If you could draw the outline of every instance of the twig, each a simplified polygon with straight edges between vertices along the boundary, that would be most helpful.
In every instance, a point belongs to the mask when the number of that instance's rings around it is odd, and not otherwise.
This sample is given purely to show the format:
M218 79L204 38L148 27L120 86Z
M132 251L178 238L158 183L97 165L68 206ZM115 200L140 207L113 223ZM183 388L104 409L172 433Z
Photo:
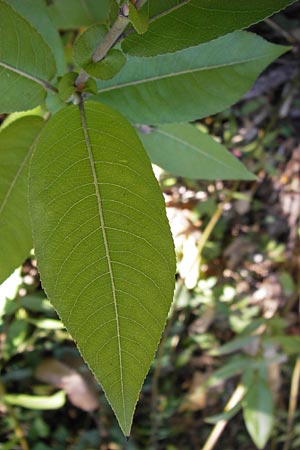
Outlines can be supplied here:
M299 43L295 36L291 33L283 28L278 24L274 21L269 18L265 19L265 23L266 23L277 32L283 36L290 44L294 45L298 43Z
M128 3L126 3L120 8L118 16L116 20L106 35L100 43L96 49L92 57L92 62L97 62L103 59L111 48L113 47L123 33L125 29L130 22L129 16ZM140 0L135 3L135 8L139 9L145 4L147 0Z
M199 240L197 245L198 249L198 255L201 256L203 249L215 227L222 215L224 210L224 207L232 197L237 187L238 183L235 183L234 186L231 191L225 199L225 200L218 205L216 210L215 212L208 223L201 236Z
M229 420L230 419L224 419L217 422L205 443L201 450L212 450L215 446L219 438L223 432ZM233 408L243 399L245 393L245 389L242 385L238 385L229 400L224 409L224 412L230 411Z
M20 424L14 412L14 410L13 406L5 402L5 393L6 393L4 385L0 382L0 394L1 396L4 400L4 402L13 424L15 433L20 443L22 450L30 450L29 446L22 429Z
M128 15L128 3L126 3L120 8L118 16L112 26L96 48L92 56L92 62L96 63L102 60L106 56L108 52L117 42L127 26L130 22ZM89 76L83 69L79 74L75 82L76 86L78 86L81 84L85 84L89 77ZM148 0L137 0L135 4L136 9L140 9L146 2Z
M284 445L283 450L289 450L291 442L291 436L292 432L295 413L297 406L297 400L299 392L300 380L300 356L296 360L295 366L293 372L291 384L290 398L289 403L289 407L287 425L287 437Z

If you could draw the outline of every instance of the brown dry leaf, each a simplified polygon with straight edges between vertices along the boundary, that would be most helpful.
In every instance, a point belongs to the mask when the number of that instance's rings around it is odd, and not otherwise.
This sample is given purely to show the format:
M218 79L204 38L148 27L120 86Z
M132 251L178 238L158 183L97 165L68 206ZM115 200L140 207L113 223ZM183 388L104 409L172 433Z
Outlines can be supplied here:
M57 360L51 358L47 358L38 366L35 375L36 378L46 383L49 383L65 391L71 403L75 406L85 411L93 411L99 407L99 403L96 396L96 392L94 386L88 385L84 377L75 370Z

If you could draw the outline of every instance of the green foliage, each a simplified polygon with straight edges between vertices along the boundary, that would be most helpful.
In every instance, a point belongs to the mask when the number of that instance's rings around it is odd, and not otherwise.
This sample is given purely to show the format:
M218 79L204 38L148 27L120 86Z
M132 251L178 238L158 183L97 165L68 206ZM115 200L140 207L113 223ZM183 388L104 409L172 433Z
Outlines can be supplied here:
M89 74L96 78L106 80L112 78L119 72L126 62L126 58L120 50L116 49L111 49L103 60L96 62L92 62L92 57L97 47L98 40L104 38L107 33L107 27L100 25L93 25L78 37L74 45L74 53L73 57L76 64L83 69Z
M145 148L152 162L158 165L167 171L175 175L195 179L211 180L219 179L254 179L254 175L247 171L243 165L234 157L229 153L225 147L219 144L208 135L189 124L182 124L174 125L170 124L151 129L143 127L140 131L140 137ZM163 147L164 151L160 151Z
M83 1L79 0L54 0L49 4L48 9L49 16L51 17L55 26L59 29L67 30L68 29L76 29L82 27L88 26L96 22L102 22L107 18L111 6L112 0L101 0L101 8L98 0L87 0Z
M0 112L4 113L24 110L32 108L42 103L46 94L45 85L54 77L56 70L56 66L54 57L49 47L39 33L24 19L5 2L1 0L0 5L0 66L2 69L0 75L0 94L1 98L0 107Z
M45 2L42 0L6 0L9 4L35 28L42 36L50 48L54 56L56 61L57 73L60 75L65 73L66 67L63 46L58 32L54 26L47 13Z
M132 3L129 3L129 17L132 24L138 34L143 34L147 31L148 27L148 15L144 12L142 11L138 11Z
M254 380L252 385L249 389L243 403L243 410L245 423L249 433L257 447L260 449L264 448L270 436L273 427L274 417L274 405L271 391L265 379L259 378Z
M0 272L0 283L4 281L12 272L16 268L26 259L32 247L31 227L28 209L27 195L28 181L29 159L44 121L39 117L25 117L14 122L0 132L0 245L1 249Z
M244 32L237 32L207 43L172 54L168 54L149 58L131 58L117 76L106 82L98 81L99 93L99 101L115 107L132 122L146 124L179 122L192 121L219 112L234 103L249 89L260 72L276 58L286 51L287 47L277 46L268 43L256 35Z
M150 17L154 20L150 25L148 31L142 36L130 35L124 40L122 47L125 52L137 56L152 56L164 53L171 53L209 41L218 37L247 27L267 17L292 3L292 0L225 0L201 0L179 1L175 0L167 2L149 0L150 7L147 2L144 8L150 8ZM163 12L171 8L170 13L165 15Z
M164 211L164 205L148 159L133 129L118 113L106 106L87 101L84 110L74 106L60 111L49 121L38 143L31 162L30 204L36 253L44 287L50 300L79 346L81 352L102 385L125 434L129 434L133 414L139 391L155 352L172 300L175 268L173 246ZM65 152L66 146L73 150Z
M32 245L31 230L43 287L88 364L100 382L125 434L129 435L136 402L162 333L173 297L175 266L174 250L162 196L152 171L149 159L135 130L120 113L135 125L158 125L150 134L142 134L141 139L153 161L175 174L196 179L255 179L252 175L219 144L189 124L175 125L173 123L193 121L215 113L235 103L251 86L262 70L289 48L271 44L251 33L236 31L262 19L292 2L281 0L256 0L250 3L233 0L192 1L188 2L150 0L136 3L88 0L55 0L46 5L43 1L0 0L0 112L5 114L41 106L37 116L24 117L3 128L0 134L0 217L1 243L0 281L4 280L28 255ZM28 317L27 309L37 315L41 310L32 310L33 301L25 298L9 312L17 315L6 331L11 340L3 346L5 361L22 351L30 334L30 329L61 331L62 325L56 318ZM271 421L266 421L266 430L263 434L251 411L261 410L260 395L264 396L269 420L272 415L270 398L263 382L252 388L254 395L246 398L244 408L246 424L252 437L261 449L269 436ZM243 356L233 359L213 374L208 386L242 372L247 368L253 372L269 365L262 359ZM73 60L80 73L65 70L71 58L65 61L62 44L57 29L69 30L90 27L77 36L73 48ZM6 394L5 403L28 407L29 403L59 407L64 403L64 395L60 392L42 399ZM246 336L219 351L219 355L246 348L253 337ZM67 49L75 35L73 31L63 34ZM29 222L27 200L28 183L32 226ZM100 46L101 60L94 57ZM30 175L28 180L29 159L32 153ZM92 92L96 101L86 101ZM130 55L127 60L120 47ZM5 301L3 315L8 314ZM113 16L115 23L108 27Z

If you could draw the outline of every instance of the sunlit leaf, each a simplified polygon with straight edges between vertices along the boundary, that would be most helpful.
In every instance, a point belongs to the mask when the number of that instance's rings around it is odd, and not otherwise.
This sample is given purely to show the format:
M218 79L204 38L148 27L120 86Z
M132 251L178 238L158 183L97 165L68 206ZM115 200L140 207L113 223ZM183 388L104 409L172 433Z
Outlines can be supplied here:
M174 249L165 213L164 201L147 156L134 130L121 115L109 107L93 102L87 102L85 107L71 106L62 110L53 117L46 126L32 158L30 180L30 202L36 255L43 285L51 302L57 310L65 325L77 343L82 354L101 384L125 434L129 433L133 414L140 389L151 362L163 329L173 296L175 266Z
M212 179L255 179L255 176L250 173L225 147L218 143L208 135L202 132L192 125L186 124L179 124L175 125L166 125L151 129L144 127L140 127L140 137L149 156L152 162L158 165L172 174L179 176L205 180Z
M174 9L168 14L164 15L153 22L146 33L142 36L130 33L121 46L125 52L137 56L152 56L165 53L170 53L206 42L221 36L247 27L254 23L258 22L294 2L295 0L211 0L172 1L164 2L158 0L150 1L150 7L147 3L143 9L149 9L151 16L160 15L170 8Z
M4 397L4 401L9 404L19 406L30 409L45 410L49 410L58 409L62 407L65 403L66 398L65 397L65 391L61 390L50 396L38 396L22 394L6 394Z
M146 124L177 122L188 122L221 111L234 103L250 88L261 71L275 59L288 50L289 48L271 44L256 35L245 32L236 32L208 43L187 49L176 53L147 58L134 57L129 59L121 71L111 80L98 82L99 91L98 100L114 107L128 117L133 123Z
M0 0L0 111L5 113L30 109L40 104L43 100L46 94L46 89L56 72L56 66L54 57L49 47L41 36L31 25L3 0Z

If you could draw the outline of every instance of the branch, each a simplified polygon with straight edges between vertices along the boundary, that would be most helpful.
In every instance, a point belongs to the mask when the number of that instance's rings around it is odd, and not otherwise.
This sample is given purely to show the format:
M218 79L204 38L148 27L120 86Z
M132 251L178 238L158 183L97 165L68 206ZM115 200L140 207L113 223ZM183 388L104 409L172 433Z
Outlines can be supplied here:
M120 8L118 16L116 20L106 35L99 44L93 54L92 58L92 62L96 63L103 59L107 55L108 51L112 48L122 35L125 29L130 22L129 17L128 18L129 12L128 3L126 3ZM88 80L89 76L83 69L79 74L75 82L76 86L83 84ZM137 0L135 4L136 9L140 9L146 2L148 0Z
M128 24L130 24L128 3L126 3L120 8L118 16L116 20L104 38L100 43L96 49L93 55L92 60L94 63L100 61L106 56L108 52L120 38ZM146 2L148 0L140 0L135 3L136 9L140 9Z

